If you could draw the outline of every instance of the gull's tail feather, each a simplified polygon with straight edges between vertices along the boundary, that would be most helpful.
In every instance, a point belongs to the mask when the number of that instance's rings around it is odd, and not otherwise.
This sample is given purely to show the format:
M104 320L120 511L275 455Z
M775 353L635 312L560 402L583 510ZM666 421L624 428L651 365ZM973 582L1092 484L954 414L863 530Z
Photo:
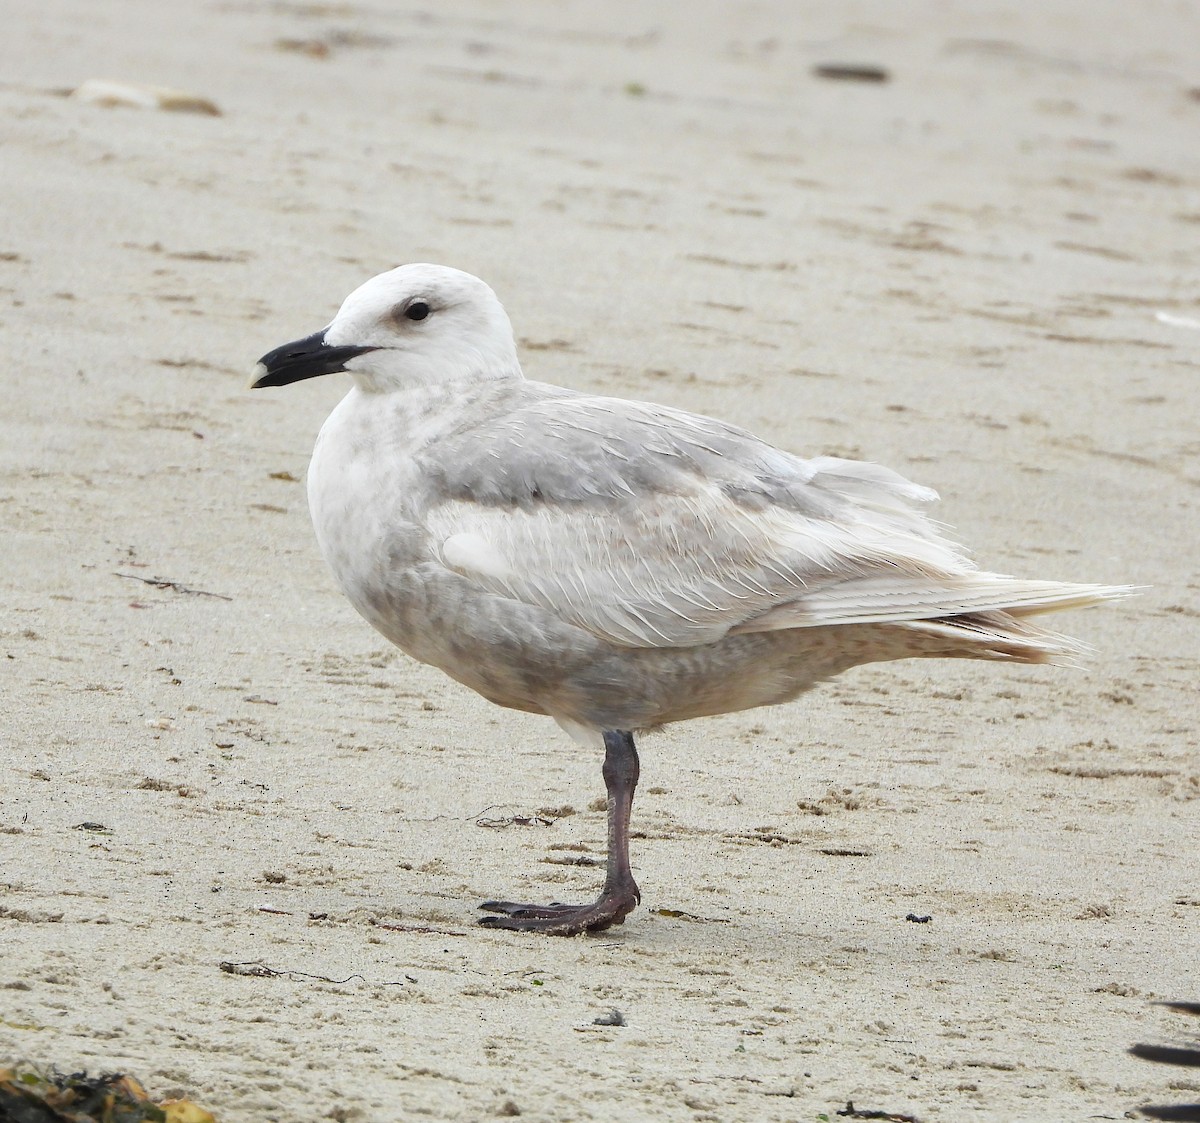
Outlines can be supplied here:
M1008 614L1017 617L1092 606L1111 600L1121 599L1138 594L1142 587L1130 585L1097 585L1064 583L1044 581L1025 581L1017 583L1027 589L1026 594L1016 596L1011 603L1005 604L1001 610Z
M1037 664L1053 664L1063 666L1077 666L1093 650L1089 644L1065 635L1035 626L1002 612L973 614L926 621L910 621L897 625L913 636L915 656L971 658Z
M922 635L921 654L1000 660L1036 664L1047 663L1075 667L1093 650L1087 643L1041 627L1027 620L1030 616L1088 606L1133 595L1139 590L1133 586L1099 586L1037 581L1021 582L1002 579L1013 584L1013 594L1008 602L985 609L935 618L899 622L902 628Z
M813 590L731 629L731 634L818 627L889 623L947 639L956 638L967 647L944 652L956 657L1011 658L1029 662L1054 661L1055 656L1071 659L1087 651L1084 645L1021 621L1038 614L1088 606L1135 594L1137 587L1026 580L985 572L971 571L937 577L906 575L853 578Z

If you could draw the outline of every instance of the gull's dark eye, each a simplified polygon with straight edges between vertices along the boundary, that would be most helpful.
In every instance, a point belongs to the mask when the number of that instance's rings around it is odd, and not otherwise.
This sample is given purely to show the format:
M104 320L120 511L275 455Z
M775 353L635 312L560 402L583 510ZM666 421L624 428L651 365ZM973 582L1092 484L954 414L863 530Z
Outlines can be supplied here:
M427 317L430 311L428 303L421 301L414 301L404 309L404 316L409 319L415 321L420 321Z

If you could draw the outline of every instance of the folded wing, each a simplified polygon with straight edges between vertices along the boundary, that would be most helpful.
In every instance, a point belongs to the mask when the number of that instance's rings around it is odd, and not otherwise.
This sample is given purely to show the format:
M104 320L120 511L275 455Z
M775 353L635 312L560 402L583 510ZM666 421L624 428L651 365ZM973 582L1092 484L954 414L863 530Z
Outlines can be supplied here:
M1092 602L1105 592L1090 586L1021 581L978 572L922 511L937 495L880 466L825 457L805 460L776 449L737 427L664 407L596 397L558 396L535 399L480 426L466 428L422 454L424 475L434 483L426 505L426 523L446 565L487 591L538 606L615 644L633 647L685 647L714 642L730 633L870 622L926 621L998 609L1020 614Z

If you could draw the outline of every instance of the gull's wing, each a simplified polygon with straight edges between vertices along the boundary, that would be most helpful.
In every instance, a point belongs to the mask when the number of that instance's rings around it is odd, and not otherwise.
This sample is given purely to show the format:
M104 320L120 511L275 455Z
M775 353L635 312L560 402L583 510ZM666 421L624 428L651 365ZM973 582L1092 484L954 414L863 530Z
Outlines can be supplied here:
M823 457L808 461L780 451L735 426L665 407L600 397L545 395L473 425L468 415L454 434L417 454L426 485L425 523L444 564L487 591L540 607L618 645L637 647L693 646L715 641L728 633L844 623L918 620L1023 603L1045 608L1047 599L1082 587L1016 581L978 573L920 510L937 495L880 466Z

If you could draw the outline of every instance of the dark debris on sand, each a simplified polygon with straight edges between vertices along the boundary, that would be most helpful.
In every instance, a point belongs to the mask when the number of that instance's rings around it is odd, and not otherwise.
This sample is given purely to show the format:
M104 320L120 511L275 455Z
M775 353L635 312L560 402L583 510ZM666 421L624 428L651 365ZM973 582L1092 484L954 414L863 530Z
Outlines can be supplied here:
M154 1104L137 1080L127 1075L109 1074L92 1077L84 1073L63 1074L54 1069L43 1072L29 1068L16 1069L0 1068L0 1123L217 1123L211 1113L186 1100L169 1100Z

